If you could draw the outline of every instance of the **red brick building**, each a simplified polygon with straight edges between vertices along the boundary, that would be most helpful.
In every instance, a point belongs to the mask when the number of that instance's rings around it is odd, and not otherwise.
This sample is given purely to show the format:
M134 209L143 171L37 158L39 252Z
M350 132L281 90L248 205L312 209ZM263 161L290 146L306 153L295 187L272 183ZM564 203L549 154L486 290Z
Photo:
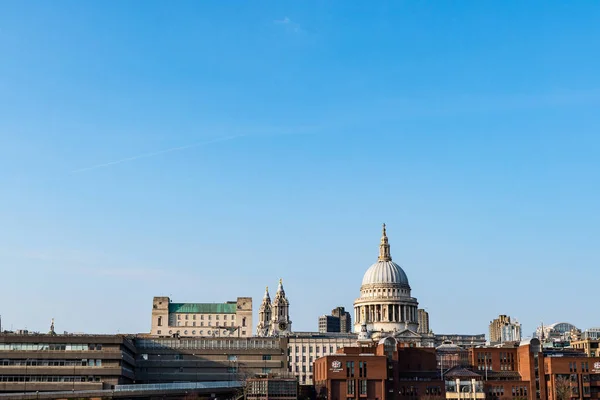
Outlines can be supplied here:
M529 342L516 347L488 348L475 348L469 349L470 369L482 377L486 398L497 399L562 400L557 397L557 388L561 385L561 381L566 382L570 389L570 400L585 400L600 399L600 357L588 357L583 351L576 349L543 349L538 339L533 339Z
M436 357L434 348L401 347L393 338L385 338L377 346L369 347L347 347L339 350L337 354L324 357L317 359L314 364L314 378L317 395L321 398L329 400L342 400L355 399L382 400L399 399L414 400L427 396L444 398L444 386L436 366Z

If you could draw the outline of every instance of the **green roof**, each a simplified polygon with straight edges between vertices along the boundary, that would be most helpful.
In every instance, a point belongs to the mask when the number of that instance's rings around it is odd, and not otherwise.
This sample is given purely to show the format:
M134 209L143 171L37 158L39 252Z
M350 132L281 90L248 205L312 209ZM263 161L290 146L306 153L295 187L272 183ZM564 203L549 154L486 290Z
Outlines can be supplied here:
M236 303L169 303L169 313L213 313L215 314L219 313L236 314Z

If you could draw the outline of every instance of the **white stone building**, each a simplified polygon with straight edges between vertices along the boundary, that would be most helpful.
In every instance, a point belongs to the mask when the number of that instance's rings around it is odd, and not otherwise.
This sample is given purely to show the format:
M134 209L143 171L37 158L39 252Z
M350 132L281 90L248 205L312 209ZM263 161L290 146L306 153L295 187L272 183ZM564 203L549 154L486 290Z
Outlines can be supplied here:
M278 288L274 299L271 303L269 292L267 286L259 311L258 322L256 335L260 337L275 336L286 336L290 334L292 330L292 322L289 315L289 301L286 296L283 286L282 280L280 279Z
M417 346L432 347L434 342L433 334L429 332L419 333L419 323L418 302L416 298L411 296L411 288L406 274L402 268L392 260L385 223L379 248L379 256L377 262L370 267L364 275L360 291L360 297L354 301L355 319L354 332L359 333L365 324L367 329L374 339L393 336L400 342L406 342Z
M238 297L236 301L221 303L172 303L169 297L154 297L153 301L151 335L165 337L169 336L190 337L252 337L252 297Z
M298 382L303 385L313 385L313 364L316 359L320 357L333 354L339 349L346 347L356 347L358 334L330 333L298 332L291 334L288 338L287 348L289 373L290 372L298 378Z

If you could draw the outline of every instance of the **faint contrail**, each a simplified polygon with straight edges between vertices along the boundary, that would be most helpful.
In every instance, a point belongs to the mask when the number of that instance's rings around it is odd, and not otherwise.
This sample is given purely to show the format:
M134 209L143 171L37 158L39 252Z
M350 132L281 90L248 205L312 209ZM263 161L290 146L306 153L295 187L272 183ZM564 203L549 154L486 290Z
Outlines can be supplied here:
M191 148L205 145L213 143L231 140L240 137L246 136L246 134L239 134L230 136L218 138L202 142L199 142L191 144L167 149L149 153L142 154L121 159L105 163L78 169L71 171L71 173L78 173L96 169L110 166L122 163L133 161L138 159L151 157L162 154L177 151L183 150Z

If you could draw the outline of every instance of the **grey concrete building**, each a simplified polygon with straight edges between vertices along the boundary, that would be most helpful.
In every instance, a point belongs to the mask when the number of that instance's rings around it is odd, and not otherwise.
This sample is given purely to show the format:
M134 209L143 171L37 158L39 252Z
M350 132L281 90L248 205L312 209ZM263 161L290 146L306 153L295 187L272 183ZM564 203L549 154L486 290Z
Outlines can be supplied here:
M140 383L155 383L240 380L260 374L282 374L288 371L287 358L285 352L285 339L269 337L265 338L256 337L248 338L159 338L148 336L144 337L140 336L135 339L135 345L137 349L136 364L136 381Z
M114 385L133 383L135 367L135 348L131 339L121 335L86 335L22 334L2 333L0 337L0 392L19 392L89 390L112 389Z
M318 329L320 333L351 333L352 329L351 316L349 312L345 311L345 307L337 307L331 311L331 315L324 315L319 317Z

